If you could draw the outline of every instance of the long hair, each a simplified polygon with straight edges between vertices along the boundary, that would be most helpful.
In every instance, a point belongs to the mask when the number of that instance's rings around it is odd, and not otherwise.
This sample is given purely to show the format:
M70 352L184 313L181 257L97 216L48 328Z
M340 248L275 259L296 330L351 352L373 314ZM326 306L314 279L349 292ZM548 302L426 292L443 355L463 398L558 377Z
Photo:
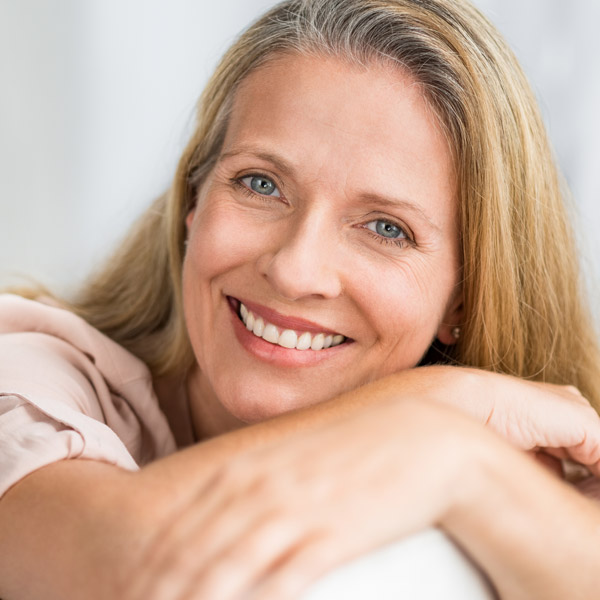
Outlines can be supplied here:
M181 278L185 233L184 220L203 181L219 157L235 92L243 79L270 60L285 53L333 56L366 65L381 60L409 73L420 83L452 149L458 181L465 319L460 340L451 350L451 362L548 382L576 385L600 409L600 356L583 289L567 203L533 94L516 60L497 31L474 7L464 0L287 0L274 7L246 30L225 55L199 101L196 130L182 156L170 191L154 202L104 267L93 276L69 307L146 362L155 375L185 374L193 360L182 311Z

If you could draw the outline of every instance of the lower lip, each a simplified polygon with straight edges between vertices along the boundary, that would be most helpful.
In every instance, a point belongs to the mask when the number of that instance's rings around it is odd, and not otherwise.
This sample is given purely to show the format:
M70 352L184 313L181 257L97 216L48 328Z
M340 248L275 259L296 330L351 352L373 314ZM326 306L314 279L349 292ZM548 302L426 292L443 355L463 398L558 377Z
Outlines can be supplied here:
M351 344L347 342L331 348L316 351L312 350L302 350L288 349L268 342L256 336L248 330L236 312L236 308L229 303L231 312L234 331L237 339L245 350L259 359L277 366L288 367L308 367L317 365L324 361L333 359L346 349Z

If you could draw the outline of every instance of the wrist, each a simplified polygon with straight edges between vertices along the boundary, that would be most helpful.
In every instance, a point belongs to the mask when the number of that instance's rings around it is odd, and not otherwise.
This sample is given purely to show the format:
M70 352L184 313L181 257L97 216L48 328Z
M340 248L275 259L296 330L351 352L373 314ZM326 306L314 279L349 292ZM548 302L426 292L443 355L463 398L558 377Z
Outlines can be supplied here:
M535 598L559 599L567 597L593 597L589 595L578 596L576 590L597 588L597 578L589 579L591 573L598 572L595 556L600 532L600 511L594 511L590 503L540 466L529 455L514 448L494 434L482 429L482 439L474 441L469 469L461 490L439 524L483 570L495 585L500 598L520 599ZM590 535L594 528L599 534Z

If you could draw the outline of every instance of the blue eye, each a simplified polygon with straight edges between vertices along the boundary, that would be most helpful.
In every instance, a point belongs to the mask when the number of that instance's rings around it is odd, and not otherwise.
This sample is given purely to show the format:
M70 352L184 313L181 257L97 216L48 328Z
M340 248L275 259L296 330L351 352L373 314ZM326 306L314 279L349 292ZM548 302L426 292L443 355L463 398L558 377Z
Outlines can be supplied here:
M280 197L280 193L277 187L273 181L263 176L257 175L250 176L242 177L241 182L253 191L261 195L267 196Z
M403 239L407 239L408 237L402 228L386 220L375 220L366 224L366 228L384 238L392 240Z

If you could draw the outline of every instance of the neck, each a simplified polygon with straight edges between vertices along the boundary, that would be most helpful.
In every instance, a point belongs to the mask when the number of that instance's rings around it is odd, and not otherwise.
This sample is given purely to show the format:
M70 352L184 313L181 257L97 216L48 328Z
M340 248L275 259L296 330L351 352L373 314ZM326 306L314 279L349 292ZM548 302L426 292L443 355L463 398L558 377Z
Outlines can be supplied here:
M202 441L242 427L246 424L232 416L222 405L205 375L195 365L187 376L186 385L187 395L191 418L196 441Z

